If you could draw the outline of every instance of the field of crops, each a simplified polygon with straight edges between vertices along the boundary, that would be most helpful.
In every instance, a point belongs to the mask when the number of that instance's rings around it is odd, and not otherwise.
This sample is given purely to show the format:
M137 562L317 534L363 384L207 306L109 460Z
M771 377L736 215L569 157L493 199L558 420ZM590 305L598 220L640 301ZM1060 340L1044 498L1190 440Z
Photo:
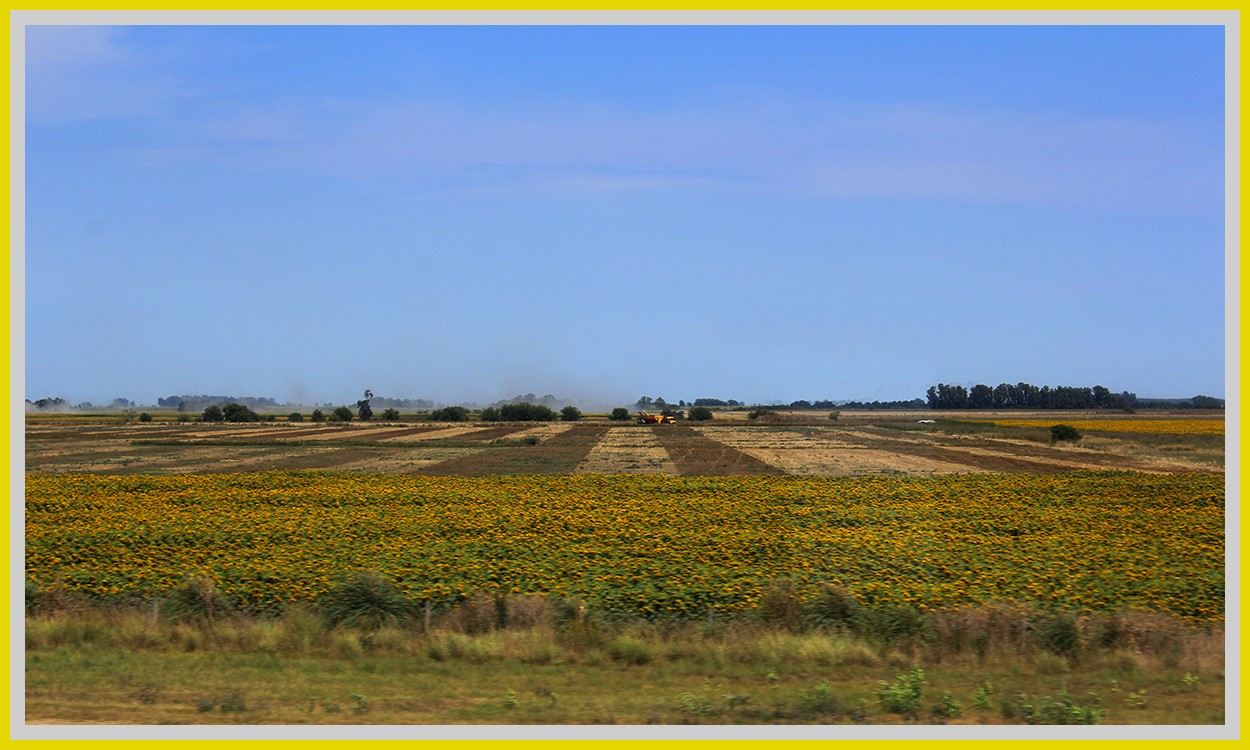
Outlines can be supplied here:
M1225 431L1224 419L1168 419L1164 418L1146 419L1117 418L1113 419L1070 419L1064 418L1034 419L1000 419L988 420L991 424L1013 427L1047 427L1060 423L1071 426L1081 431L1183 435L1223 435Z
M788 578L808 593L821 581L844 587L866 603L904 603L939 609L1003 599L1090 610L1134 608L1171 612L1197 622L1222 623L1224 612L1224 477L1216 474L1091 472L1050 475L961 474L928 477L668 476L600 475L465 477L283 471L200 475L27 475L26 480L26 578L39 588L58 584L99 597L145 600L165 594L192 574L203 572L231 599L258 611L316 598L349 570L377 570L394 580L411 598L445 606L474 593L501 591L583 599L594 606L646 615L669 613L694 616L753 608L771 579Z

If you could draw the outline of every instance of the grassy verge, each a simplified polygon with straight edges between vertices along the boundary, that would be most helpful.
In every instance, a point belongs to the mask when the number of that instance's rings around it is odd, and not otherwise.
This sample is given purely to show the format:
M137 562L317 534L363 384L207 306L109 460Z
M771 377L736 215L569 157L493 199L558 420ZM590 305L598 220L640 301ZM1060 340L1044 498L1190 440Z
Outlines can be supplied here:
M1128 613L1082 616L1038 612L1010 605L923 614L908 628L884 611L821 625L787 605L783 587L758 612L725 621L633 620L539 597L473 598L453 609L345 622L329 610L295 605L276 617L204 614L204 608L127 608L46 601L26 619L26 720L51 723L198 724L920 724L1219 724L1224 722L1224 636L1159 615Z

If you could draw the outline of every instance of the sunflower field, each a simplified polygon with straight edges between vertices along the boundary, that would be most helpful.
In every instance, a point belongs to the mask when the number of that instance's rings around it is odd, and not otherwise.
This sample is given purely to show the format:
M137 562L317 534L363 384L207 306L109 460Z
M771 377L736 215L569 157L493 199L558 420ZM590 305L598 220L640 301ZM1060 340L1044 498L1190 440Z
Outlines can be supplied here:
M1223 475L1083 472L1050 476L975 474L922 477L683 477L635 475L507 476L487 477L376 475L308 471L193 475L28 475L25 479L25 576L36 587L62 586L104 600L144 601L163 596L195 573L207 575L225 596L252 612L277 611L291 603L313 600L352 570L377 570L413 599L444 607L479 593L532 594L579 599L597 607L647 616L732 613L755 608L771 580L785 579L807 594L823 582L842 587L867 604L910 604L922 609L952 608L994 601L1018 601L1079 611L1142 609L1169 612L1197 622L1222 623L1224 617L1225 495Z

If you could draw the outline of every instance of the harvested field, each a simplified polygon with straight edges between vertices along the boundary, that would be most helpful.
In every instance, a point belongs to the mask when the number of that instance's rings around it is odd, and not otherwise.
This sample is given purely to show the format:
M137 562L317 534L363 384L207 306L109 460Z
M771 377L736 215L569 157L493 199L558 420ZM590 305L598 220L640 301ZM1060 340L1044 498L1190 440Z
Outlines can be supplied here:
M1145 421L1174 432L1093 430L1076 443L1051 443L1046 423L1072 420L1066 414L1002 424L1010 415L996 413L993 420L948 419L943 414L842 414L839 420L786 414L758 420L740 419L648 426L588 418L575 423L431 424L198 424L69 424L29 419L24 439L27 473L201 473L282 469L344 469L376 473L409 472L469 475L535 473L651 474L710 475L756 474L835 475L893 474L916 475L992 472L1049 474L1080 469L1111 469L1161 473L1223 471L1225 437L1193 422L1212 423L1210 417L1163 416L1135 422L1108 416L1106 423L1131 425Z
M644 426L615 427L608 431L593 448L578 468L576 473L605 474L664 474L677 475L678 471L667 450L663 447L651 428Z

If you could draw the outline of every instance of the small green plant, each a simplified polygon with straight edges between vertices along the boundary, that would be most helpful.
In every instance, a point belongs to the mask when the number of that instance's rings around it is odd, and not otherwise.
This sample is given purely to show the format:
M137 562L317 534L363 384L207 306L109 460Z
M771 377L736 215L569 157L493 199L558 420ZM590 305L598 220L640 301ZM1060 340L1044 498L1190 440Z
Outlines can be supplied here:
M1130 692L1125 695L1125 700L1126 706L1132 709L1144 709L1147 705L1146 690L1143 689L1138 691Z
M954 718L962 715L962 705L954 699L953 695L948 691L944 691L940 701L932 706L931 711L934 716L944 718Z
M369 702L366 696L358 692L356 693L352 693L350 696L354 702L353 711L357 713L363 713L369 711Z
M678 708L682 713L691 715L697 720L709 714L711 709L710 701L707 697L694 694L690 692L684 692L677 697Z
M973 697L973 707L987 710L991 708L990 697L994 690L993 686L989 681L984 681L978 687Z
M616 661L631 665L641 665L650 662L653 657L653 650L645 641L626 635L621 635L608 644L607 652L610 658Z
M923 669L917 668L907 673L898 673L894 682L882 680L877 694L883 709L890 713L914 716L918 712L921 704L923 687L926 681Z
M1200 682L1200 676L1186 672L1182 680L1183 683L1188 690L1192 690L1196 689Z
M527 437L522 438L522 442L527 445L531 446L536 445L540 442L540 438L536 436L525 436Z
M1102 723L1105 713L1099 706L1100 701L1097 695L1092 695L1094 705L1084 706L1077 705L1065 690L1061 690L1056 698L1048 695L1033 697L1019 694L1014 706L1015 712L1029 725L1094 725Z
M837 713L840 708L838 699L832 692L827 682L821 682L810 690L801 692L799 698L800 707L807 713L816 714L828 714Z
M504 706L509 709L516 708L519 703L517 693L511 688L506 691L504 702Z

